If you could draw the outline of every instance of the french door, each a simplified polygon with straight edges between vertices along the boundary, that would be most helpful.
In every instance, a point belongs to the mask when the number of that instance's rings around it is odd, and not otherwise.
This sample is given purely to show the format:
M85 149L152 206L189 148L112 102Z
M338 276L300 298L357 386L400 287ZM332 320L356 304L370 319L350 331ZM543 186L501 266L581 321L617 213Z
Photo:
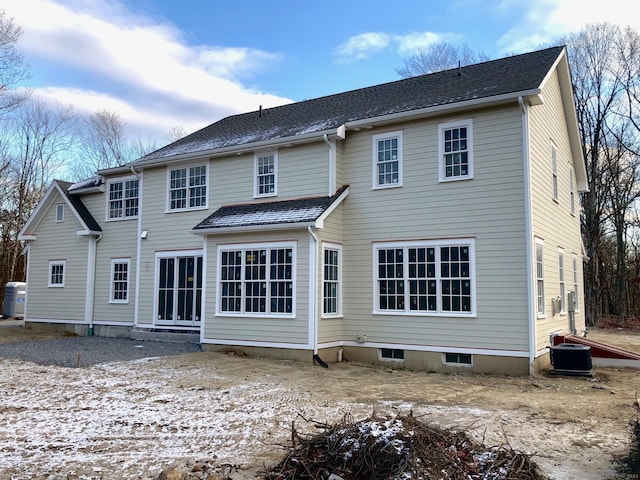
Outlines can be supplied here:
M161 325L192 326L199 326L201 321L202 295L202 277L203 261L202 256L169 256L157 258L157 265L158 270L157 275L158 280L156 301L157 309L156 324Z

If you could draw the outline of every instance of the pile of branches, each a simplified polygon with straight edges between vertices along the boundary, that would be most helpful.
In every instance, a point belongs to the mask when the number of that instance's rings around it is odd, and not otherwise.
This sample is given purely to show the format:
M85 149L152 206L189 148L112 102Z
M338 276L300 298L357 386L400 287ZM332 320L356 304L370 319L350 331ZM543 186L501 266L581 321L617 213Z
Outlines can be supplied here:
M629 421L630 448L628 454L617 458L618 467L617 468L618 473L628 475L623 478L640 478L640 404L636 395L636 399L633 405L636 413Z
M340 422L333 426L303 419L323 431L317 435L300 435L292 422L291 445L282 461L266 472L262 472L262 480L405 480L409 479L484 480L542 480L546 478L528 455L514 451L511 447L487 447L471 439L463 432L442 428L422 422L411 414L394 417L380 417L374 414L365 420L355 421L348 415Z

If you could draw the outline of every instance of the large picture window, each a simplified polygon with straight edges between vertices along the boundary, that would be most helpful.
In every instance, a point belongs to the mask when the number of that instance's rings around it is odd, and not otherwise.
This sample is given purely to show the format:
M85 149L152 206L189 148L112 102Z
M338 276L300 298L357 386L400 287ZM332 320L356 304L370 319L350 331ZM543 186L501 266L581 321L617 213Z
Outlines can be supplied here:
M169 194L168 203L169 211L173 211L195 209L206 208L207 204L207 168L205 165L169 169L169 183L168 190Z
M109 193L108 200L108 220L118 220L138 217L139 193L139 183L138 179L124 179L122 180L116 180L108 182L108 189Z
M473 178L473 132L471 119L463 121L450 122L439 125L439 168L441 181L461 180Z
M218 314L233 315L291 317L295 316L295 245L291 243L280 243L276 244L257 244L220 247L218 255L218 299L217 306Z
M455 240L431 241L374 244L375 289L376 293L374 311L378 313L386 312L416 314L475 315L474 239L457 239Z

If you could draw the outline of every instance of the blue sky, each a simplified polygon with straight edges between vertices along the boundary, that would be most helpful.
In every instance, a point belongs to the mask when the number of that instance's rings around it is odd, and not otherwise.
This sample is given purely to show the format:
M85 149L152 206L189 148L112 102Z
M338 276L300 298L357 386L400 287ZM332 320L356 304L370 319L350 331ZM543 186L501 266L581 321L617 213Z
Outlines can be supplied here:
M475 52L483 52L491 58L534 50L593 23L606 21L640 30L640 17L629 14L633 0L492 0L395 0L299 2L287 0L223 2L219 0L3 0L0 6L24 31L17 47L31 67L31 79L23 85L31 87L39 98L71 104L79 115L105 109L120 114L131 137L161 142L173 126L189 133L229 115L335 93L399 79L396 70L414 50L442 41L458 46L466 43Z

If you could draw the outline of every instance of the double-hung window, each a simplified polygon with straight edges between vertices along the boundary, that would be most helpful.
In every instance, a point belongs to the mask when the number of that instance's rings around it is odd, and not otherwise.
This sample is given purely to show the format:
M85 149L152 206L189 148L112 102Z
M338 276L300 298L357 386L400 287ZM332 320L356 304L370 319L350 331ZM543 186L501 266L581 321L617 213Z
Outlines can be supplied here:
M65 283L65 270L66 260L56 260L54 261L49 261L48 287L64 287Z
M556 147L552 145L551 148L551 163L552 185L552 194L553 200L557 202L559 199L558 174L558 170L557 151Z
M224 315L261 316L270 317L295 317L295 243L286 243L233 245L220 247L218 253L218 291L217 314Z
M255 156L255 165L254 196L258 197L269 196L273 196L277 195L277 153L269 153L267 154L260 154Z
M174 211L194 209L206 208L207 204L207 169L206 165L193 166L176 168L169 169L168 181L169 181L168 189L169 193L168 203L169 211Z
M115 180L108 182L108 220L118 220L138 217L139 192L139 179L123 179L121 180Z
M544 246L541 240L536 239L535 246L536 283L536 312L538 316L545 316L545 302L544 279Z
M112 259L111 264L111 268L110 303L128 303L129 289L129 270L130 260L128 259Z
M438 133L439 147L439 173L440 181L446 181L470 179L473 178L473 135L472 120L467 120L443 123L439 125Z
M325 243L323 247L323 316L328 317L341 315L341 265L342 249L340 245Z
M463 316L475 315L475 243L473 239L452 239L448 240L390 243L376 243L373 247L374 252L375 290L374 313L433 314Z
M402 186L402 156L403 152L402 131L396 131L373 135L373 188L377 189Z

